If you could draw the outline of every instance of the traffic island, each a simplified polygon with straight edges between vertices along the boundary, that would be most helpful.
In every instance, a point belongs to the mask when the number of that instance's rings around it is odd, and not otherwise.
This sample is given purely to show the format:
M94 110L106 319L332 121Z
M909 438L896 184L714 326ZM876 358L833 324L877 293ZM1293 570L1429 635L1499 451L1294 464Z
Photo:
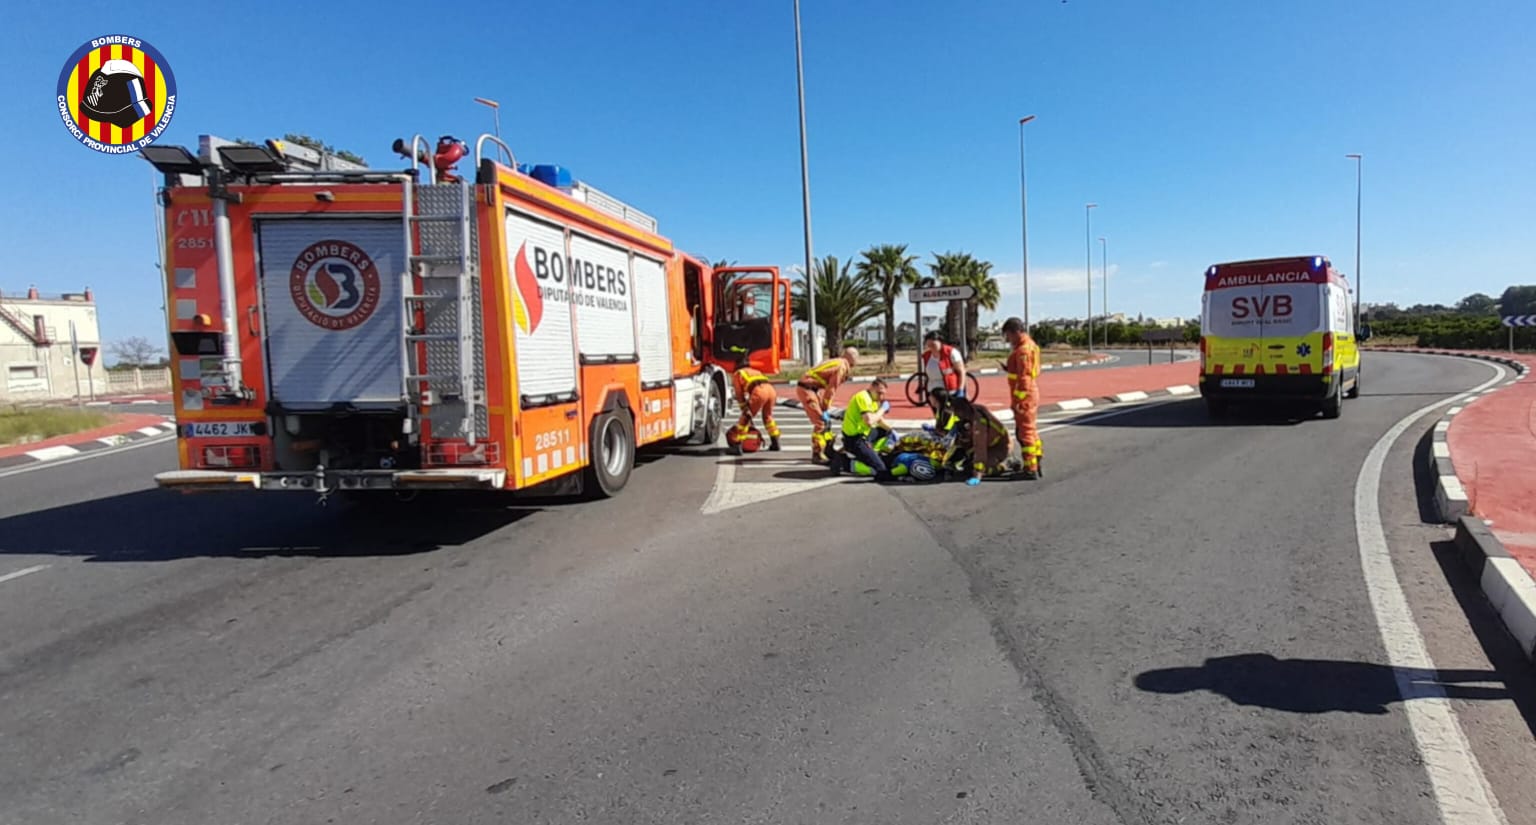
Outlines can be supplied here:
M175 432L175 424L165 416L148 414L115 414L95 413L103 424L76 432L0 446L0 469L7 469L77 456L167 435Z
M1514 374L1465 403L1448 408L1434 425L1427 461L1435 476L1434 513L1437 522L1455 526L1457 548L1470 571L1478 577L1480 588L1528 658L1536 662L1536 375L1536 356L1500 353L1392 347L1390 351L1485 360L1508 367Z

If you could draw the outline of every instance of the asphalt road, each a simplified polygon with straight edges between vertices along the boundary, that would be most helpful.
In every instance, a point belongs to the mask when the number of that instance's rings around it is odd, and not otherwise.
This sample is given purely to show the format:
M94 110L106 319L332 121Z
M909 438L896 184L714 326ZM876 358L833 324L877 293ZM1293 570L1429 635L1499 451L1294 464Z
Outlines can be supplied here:
M1458 794L1454 755L1471 755L1512 825L1536 825L1533 676L1448 558L1445 529L1421 525L1412 460L1432 419L1418 420L1386 455L1377 501L1396 579L1439 675L1394 669L1386 648L1354 502L1358 478L1379 439L1405 414L1492 377L1489 366L1408 355L1371 355L1365 393L1336 421L1261 418L1211 426L1195 398L1078 420L1047 431L1045 481L919 488L846 483L701 516L719 470L711 455L669 455L638 468L631 487L613 502L511 509L485 502L467 511L404 510L381 517L300 498L181 498L149 489L148 477L175 459L167 443L0 479L0 793L0 823L616 822L1124 823L1441 822L1432 776ZM1463 749L1423 720L1448 706L1469 744ZM1449 702L1432 698L1429 680L1455 680Z

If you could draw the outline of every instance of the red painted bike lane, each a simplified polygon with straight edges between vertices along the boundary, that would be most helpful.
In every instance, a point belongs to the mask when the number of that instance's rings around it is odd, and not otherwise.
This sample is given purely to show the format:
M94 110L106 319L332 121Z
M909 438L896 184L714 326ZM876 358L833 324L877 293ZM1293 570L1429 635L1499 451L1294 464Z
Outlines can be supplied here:
M1485 353L1522 362L1533 370L1515 383L1472 401L1453 419L1446 435L1457 475L1466 492L1471 513L1490 522L1491 530L1526 570L1536 577L1536 356L1491 351Z

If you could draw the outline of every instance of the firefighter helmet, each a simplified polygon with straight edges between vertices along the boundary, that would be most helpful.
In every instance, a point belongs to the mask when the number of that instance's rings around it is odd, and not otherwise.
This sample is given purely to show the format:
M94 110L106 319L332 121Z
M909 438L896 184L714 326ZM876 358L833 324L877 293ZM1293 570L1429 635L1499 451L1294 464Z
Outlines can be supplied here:
M81 101L81 109L90 119L122 128L129 128L152 113L153 106L146 92L143 74L131 61L120 59L111 59L102 64L88 79L85 93Z

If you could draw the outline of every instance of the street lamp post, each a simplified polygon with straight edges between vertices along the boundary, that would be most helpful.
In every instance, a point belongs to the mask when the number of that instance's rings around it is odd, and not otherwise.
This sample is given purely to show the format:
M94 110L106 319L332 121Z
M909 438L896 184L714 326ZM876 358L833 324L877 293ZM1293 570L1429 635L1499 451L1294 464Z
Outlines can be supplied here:
M1024 125L1034 119L1036 115L1029 115L1019 120L1021 190L1021 239L1023 259L1022 268L1023 310L1023 320L1026 332L1030 329L1030 315L1027 240L1027 193L1025 169L1025 152Z
M794 0L794 12L800 140L805 256L805 274L807 290L807 315L809 326L809 354L808 365L815 365L821 359L817 330L815 288L812 264L812 236L809 185L803 74L803 61L801 40L800 7L799 0Z
M499 102L487 98L475 97L474 102L484 105L492 109L494 121L494 133L498 140L502 139L499 126Z
M1087 253L1086 273L1087 277L1087 292L1088 308L1086 320L1087 339L1089 354L1093 354L1094 349L1092 318L1091 259L1091 209L1096 208L1097 203L1088 203L1085 207L1085 242Z
M1107 239L1102 236L1100 237L1102 252L1101 260L1102 266L1103 296L1101 307L1106 316L1106 320L1104 325L1105 343L1106 350L1110 347L1109 332L1109 317L1107 299Z
M1360 264L1361 208L1361 185L1363 158L1361 154L1353 153L1345 156L1356 161L1357 169L1357 189L1356 264L1355 269L1356 295L1355 316L1352 327L1355 335L1359 336L1359 319L1364 307L1362 297Z

